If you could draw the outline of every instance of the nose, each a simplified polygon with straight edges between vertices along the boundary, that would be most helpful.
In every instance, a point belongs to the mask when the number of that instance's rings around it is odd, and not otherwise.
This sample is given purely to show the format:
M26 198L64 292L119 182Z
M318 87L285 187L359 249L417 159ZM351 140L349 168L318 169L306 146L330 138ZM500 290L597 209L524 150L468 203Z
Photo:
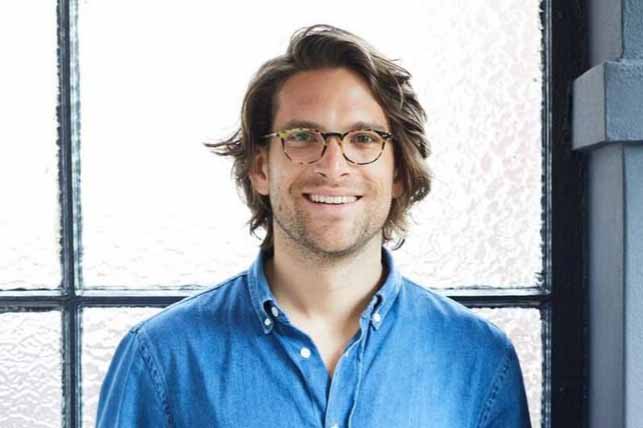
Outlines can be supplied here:
M350 166L348 162L344 157L340 146L341 142L340 137L336 135L327 137L327 144L325 152L321 159L313 164L315 172L323 176L328 179L336 179L349 174Z

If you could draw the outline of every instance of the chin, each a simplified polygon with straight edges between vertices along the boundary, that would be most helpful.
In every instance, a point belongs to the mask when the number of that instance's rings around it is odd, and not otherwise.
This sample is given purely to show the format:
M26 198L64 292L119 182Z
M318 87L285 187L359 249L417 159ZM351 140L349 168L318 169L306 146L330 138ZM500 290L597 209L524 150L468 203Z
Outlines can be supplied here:
M348 239L344 236L333 240L328 237L323 237L323 239L307 239L305 243L308 248L314 253L320 255L337 258L353 254L364 248L368 244L370 240L366 239Z

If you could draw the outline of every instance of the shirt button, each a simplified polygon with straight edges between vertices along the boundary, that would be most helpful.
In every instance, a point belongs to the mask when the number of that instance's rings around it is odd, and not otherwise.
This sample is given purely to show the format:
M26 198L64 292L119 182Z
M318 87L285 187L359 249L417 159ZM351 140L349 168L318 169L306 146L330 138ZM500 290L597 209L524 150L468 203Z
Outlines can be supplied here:
M273 306L271 309L272 314L275 318L276 317L279 315L279 312L277 308Z
M332 425L331 428L339 428L339 424L337 423L336 423Z
M264 324L267 326L270 326L272 322L269 318L267 318L264 320Z
M305 347L302 347L300 351L300 355L304 358L307 359L311 356L311 352L309 348Z
M381 316L380 314L376 312L373 316L373 321L377 323L379 323L381 320Z

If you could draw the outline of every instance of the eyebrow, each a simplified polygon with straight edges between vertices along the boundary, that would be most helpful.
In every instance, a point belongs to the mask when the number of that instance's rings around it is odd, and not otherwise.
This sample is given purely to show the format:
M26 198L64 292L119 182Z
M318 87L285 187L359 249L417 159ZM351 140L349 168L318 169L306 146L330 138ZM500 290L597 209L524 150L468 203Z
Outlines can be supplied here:
M324 131L325 129L323 126L316 122L312 121L296 119L293 119L286 122L281 128L282 130L296 128L309 128L318 129ZM348 130L363 129L372 129L387 132L386 127L374 122L359 121L351 124L348 128Z

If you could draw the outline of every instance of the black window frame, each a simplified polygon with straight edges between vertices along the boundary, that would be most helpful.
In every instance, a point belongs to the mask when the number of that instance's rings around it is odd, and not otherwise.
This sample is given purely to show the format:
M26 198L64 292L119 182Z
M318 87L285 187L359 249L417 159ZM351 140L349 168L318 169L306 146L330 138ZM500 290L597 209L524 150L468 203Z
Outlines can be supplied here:
M571 87L573 80L588 68L586 5L584 0L543 0L541 16L543 27L543 145L545 152L543 159L543 287L507 289L469 289L447 290L443 293L470 307L486 307L505 308L524 307L540 309L543 325L543 378L542 427L587 427L587 296L585 284L586 239L584 233L585 217L585 162L582 153L571 151ZM77 290L81 273L78 261L81 249L80 182L78 115L77 70L73 22L76 18L74 0L58 0L58 58L59 94L57 114L58 121L59 171L61 218L61 247L62 285L58 290L0 290L0 312L60 310L62 315L63 389L63 427L76 428L81 426L81 316L84 307L162 307L180 300L190 294L192 289L137 291Z

